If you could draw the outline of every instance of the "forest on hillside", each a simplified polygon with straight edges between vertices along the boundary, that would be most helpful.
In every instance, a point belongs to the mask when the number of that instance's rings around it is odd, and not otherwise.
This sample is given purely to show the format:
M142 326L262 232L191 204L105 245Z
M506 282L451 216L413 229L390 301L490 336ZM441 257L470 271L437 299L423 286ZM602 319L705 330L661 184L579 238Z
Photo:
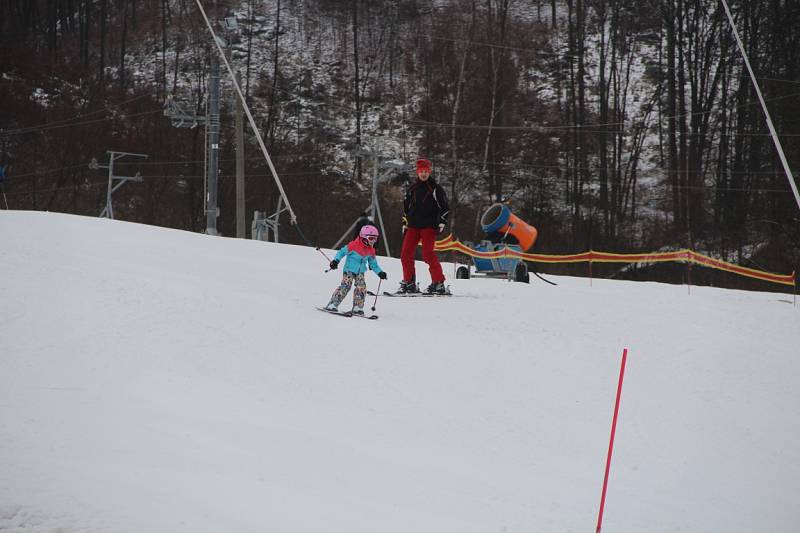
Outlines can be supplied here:
M401 201L408 173L387 171L384 162L412 163L419 155L434 161L434 176L450 194L452 232L462 240L481 240L479 217L492 202L507 202L518 216L539 228L538 253L574 253L591 249L623 253L689 248L749 267L789 274L800 265L800 213L721 1L688 0L200 0L224 44L262 138L294 208L302 234L292 229L284 213L280 241L330 246L369 203L373 173L387 177L378 190L390 247L399 250ZM120 219L199 232L205 230L204 183L207 150L204 125L178 124L165 115L165 109L180 109L186 116L206 116L210 57L218 53L195 0L0 0L0 164L7 207L97 216L106 204L108 150L148 155L147 159L128 156L114 165L115 174L143 176L114 192L114 214ZM800 167L800 0L730 0L729 6L791 169ZM223 66L218 227L223 235L235 234L234 90ZM273 212L280 196L253 134L245 128L246 218L249 226L255 210ZM637 271L619 265L605 265L598 274L680 281L685 270L676 264ZM696 274L695 282L764 289L763 283L710 271ZM542 271L584 273L585 266L541 266Z

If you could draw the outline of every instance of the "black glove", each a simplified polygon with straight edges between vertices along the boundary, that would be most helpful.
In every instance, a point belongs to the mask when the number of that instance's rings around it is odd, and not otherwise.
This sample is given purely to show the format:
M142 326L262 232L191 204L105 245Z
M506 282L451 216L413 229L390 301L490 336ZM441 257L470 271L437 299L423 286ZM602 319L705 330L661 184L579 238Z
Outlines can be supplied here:
M334 260L331 261L329 266L331 270L336 270L338 267L339 261L334 259Z
M387 275L386 273L382 271L383 272L378 273L378 277L382 280L386 280L387 279Z

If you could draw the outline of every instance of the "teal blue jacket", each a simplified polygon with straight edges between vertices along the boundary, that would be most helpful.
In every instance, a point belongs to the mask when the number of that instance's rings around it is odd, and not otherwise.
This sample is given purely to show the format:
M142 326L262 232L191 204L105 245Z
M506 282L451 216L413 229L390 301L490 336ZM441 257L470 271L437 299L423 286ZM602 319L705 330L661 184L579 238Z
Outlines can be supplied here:
M346 255L346 260L343 267L343 271L358 274L366 273L367 268L372 270L377 274L383 272L377 262L374 248L363 243L360 238L356 238L338 251L334 259L340 262Z

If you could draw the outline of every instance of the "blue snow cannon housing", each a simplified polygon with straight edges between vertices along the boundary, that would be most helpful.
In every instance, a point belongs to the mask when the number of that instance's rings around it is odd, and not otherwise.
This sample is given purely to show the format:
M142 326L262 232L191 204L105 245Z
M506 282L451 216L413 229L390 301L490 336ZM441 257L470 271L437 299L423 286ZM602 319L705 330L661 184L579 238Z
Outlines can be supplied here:
M514 272L516 267L520 260L516 258L505 258L487 259L474 257L473 263L477 272L484 272L505 273ZM504 249L507 245L502 243L493 243L487 240L483 240L480 244L473 246L473 249L480 252L490 252ZM521 248L517 245L508 245L509 249L521 251Z
M488 259L474 258L473 261L477 272L497 272L504 273L513 272L520 260L515 258L508 258ZM508 224L511 217L511 211L506 205L500 204L495 204L493 216L497 217L489 222L485 222L486 215L482 221L481 227L484 232L488 234L497 232L503 228ZM485 240L473 248L477 251L484 252L489 252L503 249L506 245L502 243L495 243ZM518 251L522 251L520 246L512 244L507 247Z
M478 244L464 243L469 247L478 252L493 252L507 247L512 250L523 253L532 247L538 234L537 230L520 219L512 213L507 205L500 203L495 203L483 215L481 221L481 229L493 240L483 240ZM495 277L505 277L511 280L528 283L529 277L526 263L518 258L498 258L492 259L472 257L475 273ZM467 279L471 276L469 266L458 267L456 274L456 278ZM506 237L512 238L517 244L509 244L502 242L491 242L499 240L507 241Z

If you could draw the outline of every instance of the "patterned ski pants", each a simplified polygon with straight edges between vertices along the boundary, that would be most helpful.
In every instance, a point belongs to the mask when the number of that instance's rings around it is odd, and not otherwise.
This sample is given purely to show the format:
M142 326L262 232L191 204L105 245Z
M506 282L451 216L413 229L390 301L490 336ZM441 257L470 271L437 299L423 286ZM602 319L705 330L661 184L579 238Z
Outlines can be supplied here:
M336 307L340 306L339 305L349 292L354 282L355 288L353 302L353 310L358 311L363 311L366 294L366 285L363 273L357 274L349 272L344 272L340 286L334 292L329 303Z

